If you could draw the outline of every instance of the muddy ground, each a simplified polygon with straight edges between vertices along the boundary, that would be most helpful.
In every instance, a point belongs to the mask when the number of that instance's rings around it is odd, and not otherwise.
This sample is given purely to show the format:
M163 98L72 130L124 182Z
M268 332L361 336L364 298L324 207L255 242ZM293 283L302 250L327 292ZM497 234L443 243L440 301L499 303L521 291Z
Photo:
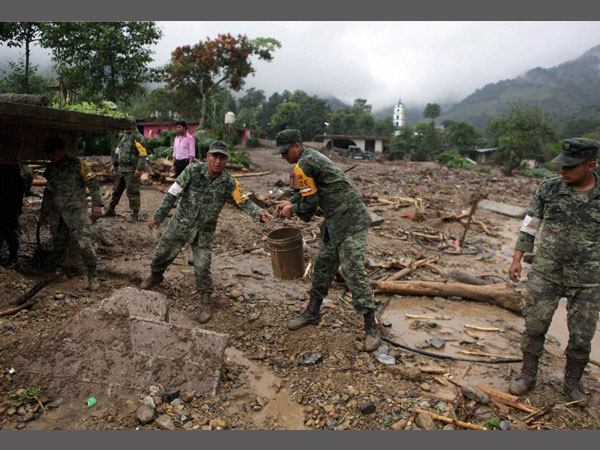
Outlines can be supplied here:
M341 279L335 281L323 307L323 322L290 333L285 326L287 320L303 309L311 279L280 281L273 277L266 237L271 229L286 225L302 227L306 248L306 264L315 259L319 246L319 217L307 224L296 219L279 219L271 226L255 222L231 205L224 206L213 248L213 275L218 295L214 316L203 328L231 335L216 396L195 396L167 404L155 395L157 413L172 419L140 426L134 413L151 389L133 398L98 398L95 406L87 407L87 398L63 399L48 391L36 396L39 401L14 396L21 389L46 386L25 384L23 375L12 371L11 360L22 343L43 339L82 309L95 304L119 288L136 285L147 274L160 231L149 231L144 222L130 223L126 196L117 207L117 218L103 218L92 226L92 237L97 250L102 288L94 293L86 292L83 274L75 272L67 282L51 284L35 296L37 303L31 308L0 318L0 429L300 429L462 429L457 425L427 421L413 410L417 408L487 428L518 429L598 429L600 399L600 367L589 364L583 379L593 404L585 410L569 404L561 389L564 359L560 358L568 340L565 308L562 303L550 329L536 389L519 400L537 409L554 404L551 410L535 422L524 423L529 413L497 403L482 404L461 394L456 385L483 385L507 392L510 375L521 367L517 364L490 364L434 359L388 345L388 359L395 358L395 364L385 364L360 349L363 336L362 319L353 310ZM492 200L525 207L539 180L462 170L451 170L434 163L335 160L348 174L370 209L385 220L368 231L367 266L373 278L390 275L418 257L438 258L435 269L423 265L403 280L441 280L448 271L459 270L495 281L506 279L520 220L479 208L474 217L485 224L490 234L474 223L469 230L462 255L451 246L443 249L434 240L425 240L417 233L460 238L463 228L458 222L441 220L466 210L474 193L484 193ZM376 295L383 335L401 344L456 357L484 360L465 351L520 358L519 341L523 318L496 306L453 298ZM41 250L36 243L36 220L41 198L27 197L21 222L21 270L9 271L0 266L0 311L12 307L11 302L42 279L51 243L48 228L40 229ZM272 213L275 202L289 197L289 164L270 154L270 147L249 151L255 171L272 171L267 175L239 179L244 188L265 200ZM166 273L166 281L156 290L167 295L174 313L184 317L192 308L193 268L187 264L191 251L186 247ZM141 217L148 219L163 198L167 186L143 186ZM600 360L600 335L595 336L591 358ZM444 340L444 346L437 350L424 342L436 337ZM464 328L464 324L499 329L490 333ZM300 364L307 357L318 354L315 364ZM112 185L101 185L107 201ZM421 320L407 318L405 314L424 316ZM523 293L524 282L514 287Z

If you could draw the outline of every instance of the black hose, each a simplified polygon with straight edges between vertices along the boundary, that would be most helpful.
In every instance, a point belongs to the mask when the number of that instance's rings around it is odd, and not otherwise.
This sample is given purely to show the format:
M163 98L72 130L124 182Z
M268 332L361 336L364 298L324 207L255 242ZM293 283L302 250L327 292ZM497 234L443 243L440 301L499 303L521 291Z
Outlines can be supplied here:
M440 359L449 360L469 362L478 363L490 364L513 363L518 363L522 362L522 359L512 358L502 359L484 360L480 360L465 358L457 357L430 352L425 351L409 347L398 343L386 337L382 337L382 340L394 346L416 353L426 356Z

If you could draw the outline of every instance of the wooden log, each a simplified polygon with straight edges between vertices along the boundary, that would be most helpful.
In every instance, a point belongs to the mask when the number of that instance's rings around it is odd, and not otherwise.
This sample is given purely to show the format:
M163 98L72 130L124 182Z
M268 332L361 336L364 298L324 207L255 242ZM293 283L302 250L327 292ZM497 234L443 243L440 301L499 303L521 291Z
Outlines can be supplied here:
M271 173L270 171L266 171L264 172L259 172L239 173L232 173L229 175L236 177L236 178L249 177L262 176Z
M451 278L459 282L472 285L486 285L491 284L490 282L461 271L452 271L448 273Z
M478 425L464 422L459 420L438 415L434 413L424 410L418 408L414 408L412 412L419 413L424 413L430 415L433 419L447 423L459 426L463 428L474 430L483 430L481 431L487 430L485 427Z
M522 315L522 307L519 299L516 293L509 285L502 283L478 286L461 283L450 283L427 281L407 281L403 282L373 281L372 283L378 293L423 296L459 297L464 299L482 302L498 306Z
M33 186L44 186L47 184L47 180L45 179L34 179L32 183Z
M484 327L466 324L464 326L465 328L469 328L477 331L492 332L499 332L500 330L499 328L493 327Z
M484 392L491 398L495 400L505 404L524 411L530 413L535 413L538 409L524 403L520 402L518 397L492 388L484 385L478 384L477 388Z

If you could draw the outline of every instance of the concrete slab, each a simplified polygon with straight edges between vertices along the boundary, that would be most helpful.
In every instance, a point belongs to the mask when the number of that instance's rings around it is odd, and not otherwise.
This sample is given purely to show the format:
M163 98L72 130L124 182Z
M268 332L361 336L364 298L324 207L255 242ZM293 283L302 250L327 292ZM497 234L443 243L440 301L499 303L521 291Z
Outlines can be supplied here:
M149 386L160 384L166 388L192 392L215 394L228 335L201 329L193 323L168 323L168 306L166 297L159 293L131 288L123 288L94 308L84 309L77 314L69 324L56 331L55 335L25 344L13 362L15 369L28 374L33 383L43 386L54 394L69 398L92 396L96 397L135 396L147 390Z
M523 207L506 204L492 201L485 199L478 202L478 208L486 209L495 212L512 217L519 218L524 218L526 214L527 209Z

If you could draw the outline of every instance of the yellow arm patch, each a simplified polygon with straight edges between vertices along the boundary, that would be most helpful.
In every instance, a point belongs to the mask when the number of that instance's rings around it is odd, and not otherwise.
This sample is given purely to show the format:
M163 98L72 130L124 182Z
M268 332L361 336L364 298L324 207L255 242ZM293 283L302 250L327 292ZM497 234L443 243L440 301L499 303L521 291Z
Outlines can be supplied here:
M245 192L237 180L237 179L234 178L236 185L234 190L232 194L233 199L234 199L236 204L239 205L248 199L249 195Z
M85 183L96 176L95 174L87 165L83 160L80 160L81 167L81 171L80 172Z
M147 156L147 152L145 147L140 143L137 141L135 141L135 144L138 151L139 156Z
M316 184L313 178L307 176L297 164L294 168L294 174L296 177L300 190L301 196L309 196L315 194L317 190Z

